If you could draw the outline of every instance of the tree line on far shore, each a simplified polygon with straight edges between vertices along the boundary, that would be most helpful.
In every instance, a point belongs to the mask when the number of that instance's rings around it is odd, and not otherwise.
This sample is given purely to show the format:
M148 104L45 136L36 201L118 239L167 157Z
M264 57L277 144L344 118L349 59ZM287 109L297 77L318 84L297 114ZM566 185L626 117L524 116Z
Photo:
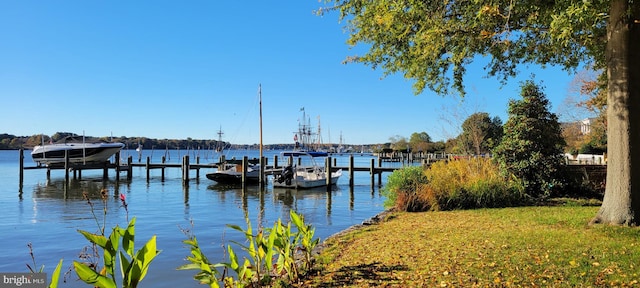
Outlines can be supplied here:
M124 136L116 137L104 136L106 137L85 136L86 142L97 141L119 142L126 144L125 149L136 149L139 145L144 149L211 149L222 149L229 146L229 143L215 140L201 140L188 138L186 139L154 139L143 137L130 137ZM31 149L38 145L53 143L60 141L69 136L83 136L69 132L58 132L50 136L40 134L28 136L17 136L4 133L0 135L0 150L17 149Z
M189 149L210 150L249 149L259 149L259 144L233 144L228 142L209 139L156 139L144 137L132 137L122 136L116 137L106 136L102 137L90 136L85 136L86 142L99 140L111 142L118 142L126 144L125 149L135 149L140 146L144 149L155 149L159 150L168 149ZM0 150L31 149L38 145L58 142L69 136L83 136L70 132L57 132L51 136L39 134L28 136L18 136L5 133L0 133ZM380 144L354 145L345 145L348 147L358 147L346 152L362 151L371 152L379 152L392 146L390 142ZM295 143L289 143L287 144L274 144L264 145L264 149L277 150L289 150L294 149ZM323 149L326 147L319 147Z

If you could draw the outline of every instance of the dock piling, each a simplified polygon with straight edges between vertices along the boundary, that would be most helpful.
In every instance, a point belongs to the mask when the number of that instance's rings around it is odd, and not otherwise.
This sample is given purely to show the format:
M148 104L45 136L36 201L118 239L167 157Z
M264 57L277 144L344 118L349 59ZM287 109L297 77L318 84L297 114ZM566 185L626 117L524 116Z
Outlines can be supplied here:
M116 182L119 182L120 178L120 151L117 151L115 155L115 164L116 178Z
M326 179L327 191L331 191L332 181L331 183L332 173L332 165L331 158L330 156L326 158L325 163Z
M127 180L132 180L132 173L133 165L132 167L133 160L132 156L129 156L127 159Z
M199 179L200 177L200 169L198 165L199 163L200 165L200 156L197 156L196 159L196 165L197 163L196 168L197 166L196 171L196 179Z
M189 179L189 156L188 154L183 156L182 167L183 177L183 183L184 185L188 185Z
M349 157L349 185L352 186L354 185L354 157L352 153Z
M248 156L243 156L242 163L242 185L244 186L246 185L247 175L248 160Z
M382 180L382 173L379 173L378 176L378 185L381 186ZM378 167L382 167L382 158L378 157Z
M150 180L150 158L148 155L146 159L146 165L145 163L146 169L146 180L148 184Z
M65 170L65 186L68 186L70 181L69 174L70 166L69 155L68 150L65 150L65 162L64 166Z
M161 181L164 182L165 180L165 167L164 164L161 169ZM166 156L162 156L161 160L163 165L164 163L165 165L166 161Z
M374 187L375 183L375 159L372 158L370 161L370 167L371 183L371 187Z
M24 182L24 151L25 150L21 149L19 151L19 165L20 169L19 176L19 181L21 187Z

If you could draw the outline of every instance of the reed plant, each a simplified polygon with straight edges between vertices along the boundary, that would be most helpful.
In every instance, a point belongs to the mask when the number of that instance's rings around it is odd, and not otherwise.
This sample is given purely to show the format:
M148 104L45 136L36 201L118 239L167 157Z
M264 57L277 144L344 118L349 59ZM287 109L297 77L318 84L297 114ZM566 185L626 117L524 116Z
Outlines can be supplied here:
M35 255L32 243L28 243L27 246L29 249L29 254L30 254L33 266L29 264L25 264L30 272L31 273L44 273L45 265L41 265L39 269L36 270L37 264L36 265ZM51 281L47 287L50 288L56 288L58 287L61 270L63 262L62 258L56 266L52 274L52 278Z
M419 194L423 194L429 205L430 210L442 210L488 208L518 206L523 204L526 199L522 183L518 179L512 178L505 179L500 173L498 166L490 158L472 158L446 162L442 161L433 164L425 173L428 183L420 187Z

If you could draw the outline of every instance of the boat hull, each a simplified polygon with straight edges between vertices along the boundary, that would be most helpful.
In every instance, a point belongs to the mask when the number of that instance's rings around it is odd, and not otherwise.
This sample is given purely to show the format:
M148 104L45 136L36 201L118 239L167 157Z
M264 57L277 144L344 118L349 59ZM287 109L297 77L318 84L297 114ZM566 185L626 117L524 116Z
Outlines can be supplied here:
M322 172L305 172L297 171L293 177L288 181L286 180L278 181L278 179L274 179L273 184L273 188L285 188L306 189L327 186L326 173ZM339 179L342 174L342 170L337 170L339 171L331 173L331 185L336 185Z
M243 179L242 164L223 164L224 169L219 170L212 173L207 173L206 176L209 179L217 182L223 184L238 184L243 183ZM259 174L260 170L259 165L254 165L249 167L246 173L245 183L250 184L254 184L259 183Z
M216 172L211 173L207 173L206 176L209 179L217 182L223 184L239 184L243 183L242 180L242 175L239 173L232 173ZM254 184L259 182L259 176L247 175L245 179L245 183Z
M86 144L55 144L35 146L31 154L32 160L40 165L50 165L65 164L65 157L69 157L69 162L74 163L92 163L105 162L113 155L125 147L123 143L88 143Z

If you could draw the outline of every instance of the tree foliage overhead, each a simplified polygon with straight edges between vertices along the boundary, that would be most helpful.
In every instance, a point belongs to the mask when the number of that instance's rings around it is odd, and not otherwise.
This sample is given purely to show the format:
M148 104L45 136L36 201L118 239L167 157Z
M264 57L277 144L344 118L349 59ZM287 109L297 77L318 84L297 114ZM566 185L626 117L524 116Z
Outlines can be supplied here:
M560 65L568 69L575 68L582 63L593 62L596 68L603 68L604 62L608 1L599 0L589 1L549 1L545 0L503 1L480 0L476 1L460 1L406 0L402 1L326 0L334 6L320 9L320 13L339 10L341 20L346 21L349 35L348 44L352 45L365 44L370 50L364 55L350 56L346 61L363 63L375 67L383 68L385 75L398 73L415 80L414 89L417 94L428 88L440 94L449 94L452 89L464 95L463 77L466 72L466 67L477 56L486 56L489 61L485 68L489 76L498 76L503 83L510 77L516 74L518 64Z
M516 74L519 64L560 65L571 70L584 63L596 69L606 70L607 96L607 183L603 203L592 223L607 223L640 226L640 159L640 130L640 84L637 80L640 74L640 3L636 0L531 0L509 1L479 0L470 1L394 0L324 0L335 5L319 11L338 11L341 20L346 20L350 45L365 44L370 50L363 55L353 56L347 60L384 68L386 74L402 73L405 77L415 79L415 93L421 93L425 87L444 95L453 89L464 95L463 77L468 64L479 56L490 61L485 68L489 76L497 76L503 81Z
M496 159L502 169L509 174L523 180L527 194L536 198L549 196L553 190L554 186L559 183L555 180L559 166L564 162L562 153L565 143L561 133L561 129L556 115L549 111L549 102L542 91L532 81L528 81L522 85L521 100L511 100L508 109L509 118L504 126L504 135L501 142L494 151Z

